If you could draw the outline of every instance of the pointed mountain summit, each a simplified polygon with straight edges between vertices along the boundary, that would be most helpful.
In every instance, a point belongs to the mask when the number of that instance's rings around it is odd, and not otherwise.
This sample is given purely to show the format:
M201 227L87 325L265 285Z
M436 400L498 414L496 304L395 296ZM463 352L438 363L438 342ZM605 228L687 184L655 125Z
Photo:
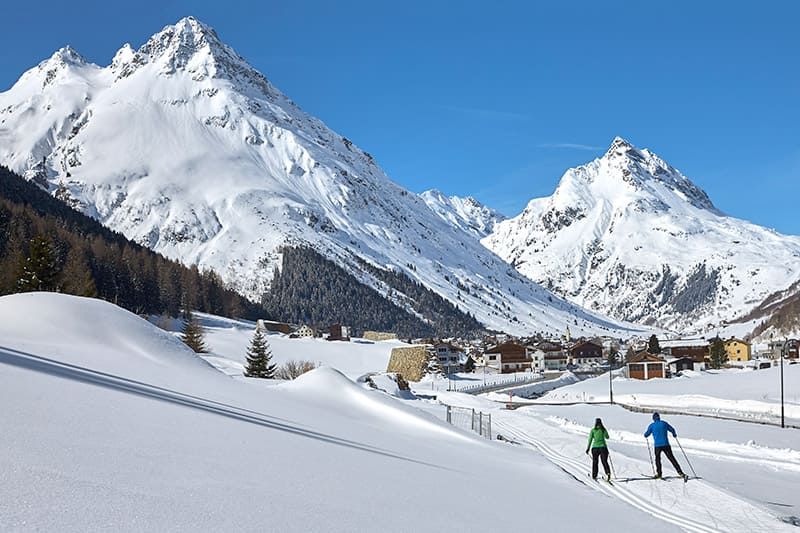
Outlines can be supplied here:
M702 189L654 153L617 137L602 157L565 172L552 196L532 200L521 214L500 224L482 243L516 267L522 273L575 303L620 319L678 329L701 329L724 323L751 309L770 293L785 288L800 276L800 238L779 235L775 232L722 214Z
M668 208L676 197L680 205L686 201L699 208L717 211L707 194L690 180L655 154L646 149L639 149L629 142L620 137L616 137L604 155L587 164L567 171L561 179L554 196L563 199L564 204L574 206L576 202L584 203L599 199L613 202L622 201L633 196L644 196L653 200L650 204L650 208Z
M108 67L88 65L63 71L58 83L42 86L40 74L26 82L26 75L0 97L0 162L51 190L65 189L85 212L128 237L171 258L216 271L227 284L254 299L260 299L282 267L284 246L307 246L332 261L354 279L410 315L423 305L420 286L435 292L463 314L473 315L487 328L519 333L560 332L566 327L589 334L613 331L616 336L627 336L628 327L588 312L549 293L485 249L472 233L451 225L427 207L423 199L392 182L370 154L300 109L219 38L213 29L189 16L159 31L138 48L122 46ZM396 280L409 278L404 290ZM471 201L462 204L481 211Z

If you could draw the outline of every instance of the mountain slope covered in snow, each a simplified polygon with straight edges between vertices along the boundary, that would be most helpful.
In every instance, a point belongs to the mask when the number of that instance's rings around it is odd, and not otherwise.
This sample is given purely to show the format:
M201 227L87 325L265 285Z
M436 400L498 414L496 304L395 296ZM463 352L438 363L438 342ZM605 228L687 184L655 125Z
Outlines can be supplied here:
M532 200L520 215L499 224L495 232L482 242L526 275L575 303L620 319L682 330L700 330L729 321L749 311L772 292L785 288L800 277L800 237L785 236L748 222L724 215L714 206L705 192L648 149L640 150L618 137L602 157L566 172L552 196Z
M390 181L371 156L300 109L220 39L213 30L190 16L156 34L137 50L125 44L106 68L90 63L70 48L64 48L23 75L11 89L0 95L0 162L51 190L56 188L84 211L110 227L168 257L215 270L234 287L255 299L262 295L282 262L278 250L285 245L308 245L346 269L359 280L403 305L403 298L362 265L402 272L475 316L489 328L522 333L538 331L562 332L568 324L574 332L627 334L616 323L598 317L552 295L485 250L473 236L443 221L421 198Z
M506 219L504 215L480 203L472 197L445 196L442 192L435 189L432 189L424 192L420 195L430 208L444 220L457 227L474 235L479 238L485 237L493 232L497 224Z

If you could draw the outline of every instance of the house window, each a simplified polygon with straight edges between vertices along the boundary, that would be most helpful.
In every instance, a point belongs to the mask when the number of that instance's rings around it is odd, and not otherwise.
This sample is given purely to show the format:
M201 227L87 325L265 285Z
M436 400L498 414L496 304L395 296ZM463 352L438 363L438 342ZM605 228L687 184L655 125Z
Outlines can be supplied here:
M497 356L495 355L490 355L489 358L490 361L495 361L497 358Z
M631 364L630 363L629 368L631 372L644 372L644 365L642 364Z

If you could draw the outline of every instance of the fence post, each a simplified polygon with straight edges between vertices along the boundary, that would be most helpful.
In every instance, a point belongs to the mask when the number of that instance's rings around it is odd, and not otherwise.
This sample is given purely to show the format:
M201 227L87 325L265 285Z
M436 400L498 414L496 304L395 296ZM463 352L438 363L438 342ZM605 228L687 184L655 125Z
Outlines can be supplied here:
M492 413L488 414L488 439L491 440L492 440L492 432L491 425L492 427L491 420L491 414Z
M479 412L479 435L483 436L483 413L481 412Z
M446 414L446 421L451 424L451 406L447 405Z
M474 431L475 427L475 410L473 407L471 417L471 430Z

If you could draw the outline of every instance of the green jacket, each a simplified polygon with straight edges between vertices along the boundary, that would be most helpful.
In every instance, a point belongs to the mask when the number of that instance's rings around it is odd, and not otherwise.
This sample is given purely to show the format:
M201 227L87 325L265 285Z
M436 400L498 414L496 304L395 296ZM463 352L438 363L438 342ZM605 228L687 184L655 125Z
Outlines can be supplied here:
M607 430L599 428L593 428L589 434L589 439L587 447L595 448L606 447L606 441L609 437Z

